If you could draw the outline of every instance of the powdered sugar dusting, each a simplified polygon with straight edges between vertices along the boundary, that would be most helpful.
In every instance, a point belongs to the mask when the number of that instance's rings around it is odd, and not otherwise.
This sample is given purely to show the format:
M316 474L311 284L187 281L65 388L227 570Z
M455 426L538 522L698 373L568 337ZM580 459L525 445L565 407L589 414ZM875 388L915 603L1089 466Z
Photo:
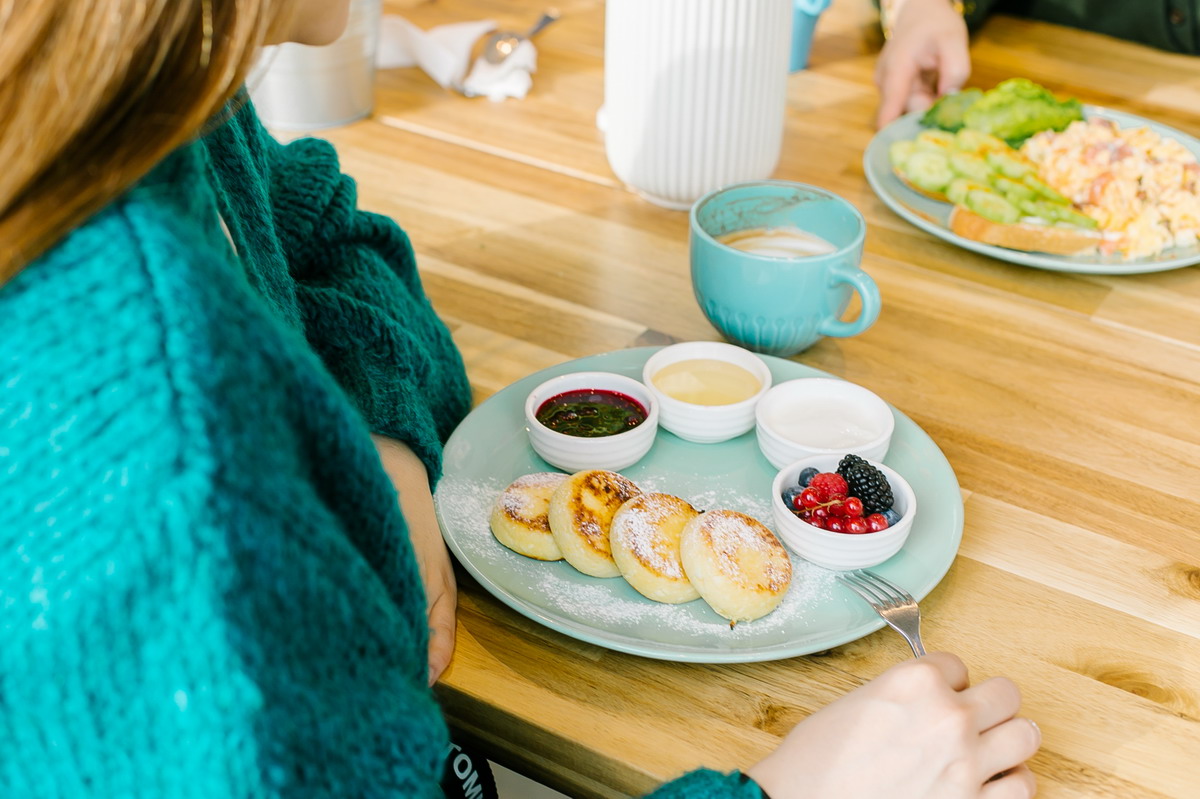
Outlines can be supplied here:
M502 509L513 518L522 519L532 522L540 522L539 527L544 526L548 530L545 518L551 491L566 479L566 475L554 472L541 472L521 476L504 490L499 499Z
M791 580L791 569L782 564L788 563L785 549L777 540L772 532L754 518L736 511L718 509L705 513L701 518L700 525L712 544L712 550L721 565L721 570L728 575L738 574L743 569L748 553L753 553L749 559L763 567L761 573L748 572L747 576L755 580L763 578L769 590L777 593Z
M693 647L721 651L769 646L785 647L811 625L814 608L833 602L836 594L833 574L788 553L793 567L793 581L780 607L762 618L730 627L728 621L715 613L701 599L675 606L656 602L639 595L621 578L595 578L583 575L564 561L548 563L520 556L500 544L490 532L489 515L498 495L510 484L511 478L466 479L447 475L438 487L436 503L440 521L453 549L475 574L507 596L508 600L536 617L548 616L567 628L586 630L596 636L675 647ZM737 510L761 521L771 519L768 497L755 497L716 489L682 497L698 510L721 508ZM641 478L638 483L643 490L671 493L667 480Z
M685 522L696 515L695 509L685 501L671 495L653 492L641 494L624 504L613 521L610 537L625 547L643 564L656 573L675 579L682 579L684 575L679 555L678 536L671 536L663 528L664 524L673 519Z

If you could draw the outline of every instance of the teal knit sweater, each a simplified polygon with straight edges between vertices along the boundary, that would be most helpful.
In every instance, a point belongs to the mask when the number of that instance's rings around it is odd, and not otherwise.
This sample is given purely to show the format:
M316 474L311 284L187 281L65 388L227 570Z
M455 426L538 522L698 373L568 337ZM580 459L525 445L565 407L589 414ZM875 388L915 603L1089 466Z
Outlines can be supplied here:
M340 174L332 147L312 138L284 146L270 139L248 106L212 134L176 152L146 178L0 289L0 797L219 799L259 797L437 797L447 732L427 682L427 632L423 591L396 497L367 433L374 431L407 442L437 479L442 442L469 407L470 396L460 357L424 295L406 235L388 219L356 210L354 182ZM700 770L660 790L658 797L757 796L735 776Z

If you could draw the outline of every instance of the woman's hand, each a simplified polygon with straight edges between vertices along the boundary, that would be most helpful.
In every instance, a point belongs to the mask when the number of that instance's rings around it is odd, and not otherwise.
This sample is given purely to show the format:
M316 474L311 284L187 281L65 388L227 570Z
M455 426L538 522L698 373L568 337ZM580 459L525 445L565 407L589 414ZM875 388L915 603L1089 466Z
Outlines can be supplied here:
M881 51L876 67L875 80L881 96L876 125L881 127L906 112L926 110L940 95L959 90L971 73L967 24L948 0L903 0L892 22L891 35Z
M427 611L430 631L429 668L430 685L436 682L450 662L455 642L456 583L450 557L442 537L436 518L427 470L423 462L403 443L383 436L372 435L384 468L398 492L401 510L406 521L427 597Z
M1035 753L1041 742L1040 730L1031 720L1015 717L1021 699L1016 685L1004 678L993 678L970 688L963 662L949 653L934 653L920 659L902 663L799 723L772 754L746 772L774 799L803 799L834 796L844 799L1020 799L1034 796L1037 784L1024 762Z

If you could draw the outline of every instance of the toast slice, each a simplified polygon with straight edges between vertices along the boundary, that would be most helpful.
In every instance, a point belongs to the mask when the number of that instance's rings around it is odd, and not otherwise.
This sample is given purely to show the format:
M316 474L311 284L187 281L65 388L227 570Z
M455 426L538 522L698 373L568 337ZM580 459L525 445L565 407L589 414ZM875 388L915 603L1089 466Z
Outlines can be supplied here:
M893 174L908 188L928 198L953 205L947 225L952 232L964 238L986 244L1022 251L1064 256L1085 256L1116 249L1119 241L1098 230L1063 225L1043 224L1023 221L1007 224L990 220L959 204L954 204L944 193L928 191L914 184L898 170L893 169Z
M1116 242L1110 240L1100 231L1066 226L1025 222L1004 224L992 221L960 205L956 205L951 212L948 222L949 229L954 233L965 238L982 243L1016 250L1064 256L1076 256L1093 255L1115 247Z

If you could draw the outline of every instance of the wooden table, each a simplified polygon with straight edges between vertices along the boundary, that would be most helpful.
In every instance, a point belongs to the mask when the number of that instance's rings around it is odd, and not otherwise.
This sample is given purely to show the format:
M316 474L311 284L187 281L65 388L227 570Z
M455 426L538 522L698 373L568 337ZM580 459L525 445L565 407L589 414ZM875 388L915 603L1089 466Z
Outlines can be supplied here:
M924 602L926 645L960 653L976 677L1009 674L1024 690L1024 712L1042 725L1045 745L1032 763L1045 797L1197 797L1200 747L1200 267L1143 276L1089 276L1028 269L956 249L916 229L890 212L870 191L860 166L877 98L871 75L881 38L868 0L838 0L820 23L808 71L791 76L784 155L775 176L828 186L856 204L869 221L864 267L880 285L885 305L876 325L855 339L826 339L795 359L869 387L916 420L946 453L961 482L967 515L961 551L949 574ZM364 205L397 218L414 239L428 291L464 353L477 401L538 369L580 356L649 343L719 338L693 301L688 279L686 214L653 207L620 187L607 166L594 118L602 98L603 4L600 0L561 0L562 19L539 37L539 70L528 98L496 104L443 91L415 68L381 73L375 118L325 134L340 147L346 169L359 179ZM661 662L616 653L559 635L509 610L463 574L457 655L438 689L452 724L498 760L579 798L635 795L700 764L726 770L754 763L795 723L908 655L906 645L888 629L816 656L747 665L711 666ZM987 87L1008 76L1027 75L1063 94L1145 115L1200 135L1200 62L1057 27L1000 17L991 21L973 42L974 84ZM524 27L542 8L530 0L393 0L388 6L423 27L487 17Z

